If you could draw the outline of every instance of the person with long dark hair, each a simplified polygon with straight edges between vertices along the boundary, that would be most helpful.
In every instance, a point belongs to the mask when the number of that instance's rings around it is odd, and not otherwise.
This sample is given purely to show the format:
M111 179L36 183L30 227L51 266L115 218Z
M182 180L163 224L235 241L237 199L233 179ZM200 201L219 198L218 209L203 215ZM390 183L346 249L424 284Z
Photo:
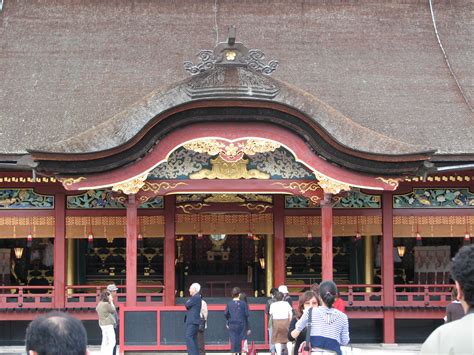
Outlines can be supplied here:
M234 287L232 291L232 300L227 304L224 315L227 321L226 325L229 331L229 336L231 344L231 353L236 354L240 354L242 350L241 349L244 331L247 329L248 324L249 312L248 305L244 301L240 300L240 295L241 291L239 287Z
M339 355L342 355L340 346L348 344L350 340L349 336L348 317L343 313L333 308L333 305L337 295L337 285L332 281L323 281L320 285L319 291L322 302L321 306L316 308L312 308L311 320L310 337L311 346L319 350L325 350L332 351ZM291 334L292 338L297 338L300 333L308 325L309 313L309 309L304 311L303 315L297 322L294 330Z
M305 310L310 308L319 306L318 298L316 294L311 290L307 291L300 296L298 302L298 306L294 313L294 315L289 325L288 338L290 342L294 342L292 351L293 355L297 355L301 344L305 341L306 337L306 328L302 330L300 334L295 338L291 337L291 333L295 328L297 322L302 316ZM288 353L291 355L289 350Z

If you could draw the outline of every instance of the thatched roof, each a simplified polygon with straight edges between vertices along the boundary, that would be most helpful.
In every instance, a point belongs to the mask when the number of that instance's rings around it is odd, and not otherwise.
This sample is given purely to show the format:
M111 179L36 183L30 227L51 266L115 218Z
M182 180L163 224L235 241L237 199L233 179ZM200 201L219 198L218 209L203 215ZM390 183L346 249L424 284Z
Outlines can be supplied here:
M435 36L429 7L426 1L387 2L383 1L260 1L218 1L217 15L213 10L214 1L93 1L75 2L55 0L47 2L33 1L5 2L0 18L0 142L0 154L24 153L79 134L127 110L154 90L170 85L187 77L182 65L185 60L195 60L195 54L202 49L215 47L215 20L219 29L219 40L225 40L228 25L235 24L238 29L238 39L250 47L264 50L268 58L278 58L280 66L273 76L301 89L336 109L344 116L365 127L403 143L437 149L439 157L474 156L474 118L448 69ZM470 103L474 102L474 47L471 42L474 35L472 13L474 5L471 1L459 1L446 4L434 4L439 33L450 63ZM380 143L373 151L389 149ZM361 142L359 149L366 149L367 142Z

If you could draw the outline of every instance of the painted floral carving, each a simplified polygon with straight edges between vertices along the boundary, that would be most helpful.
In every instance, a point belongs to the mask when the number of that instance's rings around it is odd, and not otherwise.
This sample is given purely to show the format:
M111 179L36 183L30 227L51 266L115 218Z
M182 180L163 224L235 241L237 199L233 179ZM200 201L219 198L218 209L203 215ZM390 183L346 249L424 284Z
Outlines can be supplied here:
M334 208L381 208L381 196L377 195L371 195L363 193L356 189L349 192L345 196L340 198L338 202L334 206Z
M393 207L396 208L469 208L474 206L474 194L470 192L468 188L452 189L438 189L418 188L409 193L401 195L395 195L393 198Z
M148 180L175 179L187 179L190 174L194 173L206 168L210 168L210 155L193 151L182 148L180 148L171 154L167 161L159 165L150 172L148 176Z
M0 189L0 209L50 209L54 208L54 196L42 195L36 193L31 189Z
M297 162L291 154L285 149L280 148L272 152L262 153L258 153L251 157L249 168L255 168L266 173L270 174L272 179L314 179L312 172L303 165Z

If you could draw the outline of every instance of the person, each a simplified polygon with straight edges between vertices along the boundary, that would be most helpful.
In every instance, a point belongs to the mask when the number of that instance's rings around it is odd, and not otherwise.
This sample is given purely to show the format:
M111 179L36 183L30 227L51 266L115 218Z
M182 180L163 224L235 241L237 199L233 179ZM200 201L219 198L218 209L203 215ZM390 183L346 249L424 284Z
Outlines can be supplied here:
M454 287L452 291L452 302L447 306L446 311L445 321L446 323L457 320L461 318L465 315L463 307L460 301L458 300L457 295L457 291L455 287Z
M81 321L64 313L58 312L52 312L44 316L41 316L33 320L28 326L26 330L26 353L29 355L60 355L64 354L77 355L81 355L90 354L87 350L87 333Z
M243 330L242 337L243 344L242 347L242 351L246 353L248 352L248 337L251 333L250 325L247 321L247 323ZM242 292L241 291L239 298L239 299L247 304L247 306L249 306L248 299L246 293Z
M268 319L268 323L267 328L268 330L269 348L271 354L274 355L276 351L275 349L275 345L271 342L272 336L272 319L270 315L269 311L271 304L275 302L276 301L274 296L278 290L277 288L271 288L270 292L270 296L271 296L268 300L265 307L265 311L267 315Z
M342 355L340 346L348 344L350 340L349 333L348 319L347 315L333 308L333 304L336 298L337 292L337 285L332 281L323 281L320 286L319 290L322 303L320 307L316 307L310 308L312 311L311 317L310 340L312 347L320 351L332 351L339 355ZM303 316L296 322L295 329L291 334L293 338L297 338L304 328L308 325L309 309L304 311Z
M302 330L300 334L295 338L291 337L291 332L295 329L296 323L301 317L303 315L304 311L310 308L319 306L318 299L315 293L311 290L305 292L299 297L298 306L291 321L289 326L288 337L289 340L294 343L292 347L293 349L293 354L288 351L289 355L297 355L301 344L305 341L306 337L306 328Z
M247 328L248 324L249 312L248 305L244 302L240 300L240 295L241 291L239 287L234 287L232 291L232 300L227 305L225 310L224 315L227 321L226 325L229 332L229 336L231 344L231 353L235 354L239 354L242 350L241 348L243 337L244 332Z
M199 350L197 340L197 334L199 329L201 309L202 307L202 301L200 293L199 294L201 287L199 283L194 283L190 286L189 291L190 297L185 304L186 310L185 320L186 328L186 334L185 332L187 350L189 355L199 355Z
M206 301L203 298L201 294L201 304L200 319L200 323L197 335L198 348L199 350L199 355L205 355L205 342L204 333L206 328L207 330L208 309Z
M277 290L283 294L283 301L284 301L288 302L291 307L292 305L292 300L287 287L286 285L280 285Z
M275 345L276 354L281 355L283 350L283 343L285 346L288 341L288 334L289 326L293 313L292 307L290 305L287 301L284 301L284 296L282 292L277 292L275 296L276 302L272 303L270 307L270 314L272 318L272 338L271 342Z
M452 262L451 273L458 295L458 299L463 307L465 314L461 319L444 324L433 331L423 344L421 350L421 354L474 354L474 341L473 341L474 327L474 244L461 248L455 256Z
M117 354L117 346L119 343L119 323L118 308L116 303L117 297L117 293L118 289L116 285L114 283L107 285L107 291L111 294L112 298L111 302L114 307L116 308L115 317L116 322L114 326L115 339L116 339L115 345L112 354Z
M340 297L340 293L338 289L336 300L334 302L333 307L338 310L344 313L345 313L345 304L344 300Z
M115 345L116 341L114 328L116 323L116 310L114 306L112 296L110 292L105 290L100 293L100 300L96 308L97 313L99 318L99 325L101 329L102 333L101 352L102 355L112 355Z

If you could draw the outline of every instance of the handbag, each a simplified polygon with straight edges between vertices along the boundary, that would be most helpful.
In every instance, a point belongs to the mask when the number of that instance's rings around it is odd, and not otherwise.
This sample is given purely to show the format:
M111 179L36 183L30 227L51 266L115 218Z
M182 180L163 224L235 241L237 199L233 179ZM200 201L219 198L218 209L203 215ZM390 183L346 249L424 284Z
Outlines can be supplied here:
M199 324L198 331L203 332L205 331L206 325L206 319L204 318L200 318L200 322Z
M298 350L298 354L301 355L311 355L311 351L312 349L310 341L311 325L312 312L312 308L310 308L308 312L308 323L306 333L306 337L305 342L303 342Z

